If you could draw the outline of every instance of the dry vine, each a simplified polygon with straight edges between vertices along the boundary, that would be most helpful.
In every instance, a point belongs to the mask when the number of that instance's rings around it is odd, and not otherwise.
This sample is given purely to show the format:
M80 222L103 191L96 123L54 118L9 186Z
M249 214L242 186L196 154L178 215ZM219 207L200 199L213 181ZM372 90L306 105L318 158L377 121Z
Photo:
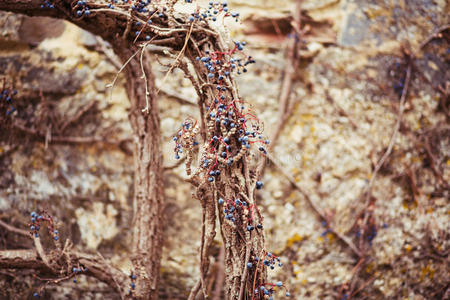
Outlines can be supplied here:
M130 120L134 133L135 182L133 239L132 250L133 273L131 277L131 288L125 298L156 299L161 255L163 198L162 161L159 117L156 98L159 90L155 88L147 46L151 44L164 47L171 57L176 57L168 72L178 66L190 80L197 93L201 119L198 121L188 118L177 136L177 156L182 148L186 154L186 168L190 181L196 188L195 197L199 199L203 213L200 276L199 282L192 291L190 298L194 299L199 289L207 299L206 279L209 268L209 249L216 234L216 218L220 220L220 229L225 247L225 294L228 299L263 299L265 295L285 286L280 283L275 284L267 283L267 268L272 267L280 259L265 250L262 219L255 201L255 189L260 189L264 183L257 181L256 169L248 164L252 145L256 145L261 154L266 154L265 146L269 142L262 137L263 125L246 105L239 95L233 72L246 72L246 65L255 62L241 51L245 43L233 42L210 27L209 21L215 21L216 17L210 17L195 6L191 16L174 11L175 1L157 1L149 6L138 1L113 6L114 2L58 0L51 1L33 0L8 0L0 2L0 9L35 16L39 15L66 19L108 41L123 64L119 71L125 71L127 92L131 102ZM34 251L23 253L15 252L14 259L9 259L12 251L0 252L0 265L14 268L25 267L50 270L56 277L65 278L71 277L70 268L77 260L87 268L86 273L106 282L123 294L119 285L126 281L126 275L120 272L110 272L111 268L103 263L95 265L85 254L78 254L70 250L70 243L66 241L66 246L60 251L67 260L56 265L51 264L40 244L36 244L41 262ZM222 16L237 18L238 14L230 13L226 4L213 4Z

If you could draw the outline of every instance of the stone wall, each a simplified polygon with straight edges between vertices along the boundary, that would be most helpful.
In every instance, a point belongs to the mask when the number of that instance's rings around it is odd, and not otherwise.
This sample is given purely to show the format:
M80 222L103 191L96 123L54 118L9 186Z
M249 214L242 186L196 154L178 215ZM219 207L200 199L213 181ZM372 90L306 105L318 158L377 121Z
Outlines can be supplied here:
M265 187L259 194L259 204L265 219L267 249L281 256L284 266L271 274L273 281L283 280L295 299L344 299L350 288L356 293L351 298L388 299L431 299L448 294L448 229L450 158L448 114L450 81L449 31L420 49L421 43L437 28L449 23L449 5L444 1L415 0L411 1L306 0L301 3L304 11L301 61L294 80L289 118L272 153L276 164L270 161L264 177ZM127 256L133 192L132 143L124 81L120 74L112 91L105 86L112 81L121 65L105 42L71 24L46 18L33 18L0 13L0 78L19 92L14 99L15 109L2 129L0 148L0 215L2 220L25 229L30 211L45 209L57 218L63 238L71 238L77 247L102 254L124 271L132 266ZM235 39L247 41L251 54L258 62L239 78L241 96L253 105L269 136L277 123L278 99L286 62L285 48L290 30L290 16L295 6L294 1L234 1L228 4L241 14L242 24L230 24L230 34ZM200 205L191 195L191 187L184 182L184 166L166 170L166 238L162 268L161 299L185 299L198 277L201 214ZM405 111L392 153L373 182L370 220L372 233L367 259L362 263L347 246L331 233L310 207L305 198L285 177L289 174L325 213L334 229L346 235L359 245L358 215L365 203L363 195L373 174L374 167L387 148L398 118L399 102L407 62L405 58L409 52L415 55ZM187 79L176 69L166 82L162 82L169 59L155 55L153 68L161 91L159 105L162 116L162 131L165 166L175 165L171 139L185 116L196 116L195 94ZM107 287L82 276L76 286L71 282L47 286L45 295L49 299L91 299L115 297ZM0 298L26 299L38 282L28 273L25 281L6 271L0 274ZM32 247L32 243L0 228L0 247L11 249ZM219 236L211 254L218 260L221 244ZM213 265L212 272L221 269Z

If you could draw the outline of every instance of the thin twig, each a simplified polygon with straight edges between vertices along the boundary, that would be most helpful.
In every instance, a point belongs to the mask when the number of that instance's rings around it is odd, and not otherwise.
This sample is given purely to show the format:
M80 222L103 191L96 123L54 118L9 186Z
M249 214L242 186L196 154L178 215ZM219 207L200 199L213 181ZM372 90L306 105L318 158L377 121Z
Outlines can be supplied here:
M74 116L63 123L58 130L59 133L63 133L66 128L71 124L72 124L77 121L88 111L96 104L96 101L92 101L90 102L79 110Z
M201 286L201 280L199 279L194 287L192 288L190 293L188 297L188 300L194 300L196 297Z
M412 61L410 56L407 68L404 87L401 94L400 103L397 120L391 137L387 148L384 154L379 160L376 165L374 171L367 187L365 201L364 210L365 212L370 203L371 195L371 191L377 175L379 171L391 153L393 148L395 144L395 140L399 131L402 120L406 100L411 77ZM367 222L370 214L365 214L362 228L361 229L361 237L364 237L365 226L364 226ZM362 251L362 244L365 238L360 238L360 248Z
M183 164L183 163L186 159L186 156L183 156L183 157L179 159L176 163L171 166L166 166L164 167L164 171L172 170L178 167Z
M110 93L110 99L112 99L112 94L113 88L117 79L118 79L119 74L123 71L128 64L139 52L139 50L137 50L134 54L130 56L130 57L122 66L118 71L116 74L115 78L113 79L112 83L106 85L107 88L111 88Z
M113 141L109 140L102 136L85 137L67 136L52 136L50 143L73 143L77 144L94 143L102 143L114 145L120 144L124 142L130 141L132 139L125 139L117 141ZM23 125L15 122L12 126L17 129L25 133L32 135L38 136L44 139L46 135L42 134L37 129L28 128Z
M429 36L420 44L419 49L421 49L425 47L430 41L436 38L440 38L440 36L442 32L447 30L450 29L450 24L447 24L440 27Z
M171 98L173 98L183 104L194 105L194 106L197 105L196 103L190 100L186 97L180 94L175 93L163 87L160 87L160 92Z
M300 62L300 57L298 56L301 37L297 35L301 27L301 0L297 0L296 10L294 14L293 27L293 37L289 38L286 51L287 60L285 64L285 71L282 83L281 82L280 90L278 114L278 121L271 135L270 140L271 144L267 147L269 151L274 148L281 131L283 128L291 112L289 109L290 103L290 97L292 93L292 89L295 72L296 72ZM256 171L257 177L261 177L266 164L266 160L262 159L258 166Z
M143 110L142 108L142 112L147 113L149 113L149 102L148 98L150 94L148 88L148 82L146 74L144 68L143 61L143 57L145 50L145 49L149 42L143 44L140 57L140 63L142 74L141 78L144 79L145 85L145 96L146 106Z
M329 224L328 219L325 215L313 200L309 196L304 190L289 173L287 173L286 169L283 167L268 153L267 156L270 160L279 170L289 181L304 197L317 215L328 223L330 231L333 233L342 241L359 257L363 256L361 253L349 238L344 235L336 230Z
M34 237L33 239L36 250L42 260L48 268L55 271L55 270L50 262L50 260L45 252L45 251L40 241L40 238L38 237Z
M0 221L0 226L1 226L7 229L7 230L24 236L31 237L30 232L17 228L8 224L1 220Z
M195 23L195 20L191 25L187 35L186 36L184 44L178 55L175 60L172 64L170 68L167 72L161 83L161 87L155 92L155 98L159 93L161 88L167 79L170 73L176 65L178 61L182 56L188 44L190 37L192 33L193 27Z
M117 289L119 292L121 300L125 299L124 298L122 293L122 289L118 282L117 281L114 275L110 272L113 280L117 287ZM109 265L104 257L101 253L97 251L97 254L102 260L105 265L105 266L109 267Z

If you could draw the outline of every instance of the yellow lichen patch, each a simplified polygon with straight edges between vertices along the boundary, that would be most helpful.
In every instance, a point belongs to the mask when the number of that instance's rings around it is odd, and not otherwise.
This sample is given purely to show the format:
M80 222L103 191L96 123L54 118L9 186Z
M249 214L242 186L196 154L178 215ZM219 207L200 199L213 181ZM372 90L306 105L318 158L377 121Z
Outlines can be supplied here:
M412 246L408 244L406 246L405 244L405 248L404 246L406 252L409 253L411 252L412 248Z
M375 264L373 263L369 263L366 267L365 271L368 273L371 273L375 268Z
M365 10L365 12L366 16L370 19L375 19L378 17L392 17L392 10L383 8L380 7L380 8L369 9Z
M412 210L413 209L417 208L417 205L418 207L417 201L413 201L413 202L406 200L404 200L402 205L404 209Z
M294 244L303 240L303 237L300 235L296 233L297 234L295 234L287 240L287 247L292 247Z
M327 236L328 241L331 243L335 241L335 235L332 233L327 233L326 238Z
M414 163L418 163L422 162L422 158L419 156L414 156L411 158L411 162Z
M415 130L417 130L421 129L421 124L420 120L417 120L416 125L414 129Z
M304 121L309 121L313 119L314 119L314 115L312 114L303 114L299 116L301 117L300 118Z
M301 172L300 171L297 167L295 167L291 169L291 171L293 174L297 174Z
M433 266L427 265L421 269L420 277L420 281L423 281L426 277L430 277L428 278L433 279L435 271L432 267Z

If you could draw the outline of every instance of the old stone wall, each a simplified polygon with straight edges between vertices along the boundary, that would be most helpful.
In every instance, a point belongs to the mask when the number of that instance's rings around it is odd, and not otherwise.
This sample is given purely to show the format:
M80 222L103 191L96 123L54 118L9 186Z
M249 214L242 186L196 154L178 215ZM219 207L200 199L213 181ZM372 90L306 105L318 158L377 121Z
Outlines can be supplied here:
M449 296L448 285L450 142L449 113L450 73L449 30L445 31L421 48L422 43L437 29L449 23L450 7L446 1L417 0L379 1L347 0L303 0L301 61L294 77L289 117L272 152L264 177L264 189L257 195L265 223L267 249L280 256L284 265L270 275L273 281L283 280L294 299L441 299ZM32 18L0 12L0 80L1 84L19 91L12 101L16 111L5 117L0 136L0 219L26 230L30 211L45 209L57 218L62 238L70 238L78 248L102 254L124 271L132 266L128 258L133 188L132 134L128 119L129 104L124 88L124 79L120 74L112 91L106 85L113 82L120 65L107 43L71 24L46 18ZM296 1L232 0L227 4L242 15L240 24L227 21L232 39L244 40L257 63L238 79L240 92L264 123L268 137L279 120L277 116L280 87L286 67L285 45L291 37L291 17ZM185 181L185 171L183 165L166 171L165 241L162 268L161 299L185 299L198 278L201 215L200 204L191 195L192 188ZM169 59L155 54L153 68L161 91L159 103L165 166L176 165L171 138L185 117L197 115L195 93L188 80L177 69L163 82ZM49 299L112 299L116 297L107 286L82 276L76 286L71 282L47 286L45 295ZM404 112L392 151L373 183L370 204L366 209L364 196L378 160L387 149L398 118L408 59L414 57ZM0 299L26 299L38 283L29 272L25 281L8 270L0 273ZM368 210L370 217L367 258L362 262L327 226L345 235L358 247L361 243L361 212ZM0 247L9 249L32 248L31 242L0 227ZM304 195L285 177L290 175L327 216L330 224L325 224L310 207ZM211 253L218 262L221 244L219 236ZM212 274L221 270L217 263L212 268Z

